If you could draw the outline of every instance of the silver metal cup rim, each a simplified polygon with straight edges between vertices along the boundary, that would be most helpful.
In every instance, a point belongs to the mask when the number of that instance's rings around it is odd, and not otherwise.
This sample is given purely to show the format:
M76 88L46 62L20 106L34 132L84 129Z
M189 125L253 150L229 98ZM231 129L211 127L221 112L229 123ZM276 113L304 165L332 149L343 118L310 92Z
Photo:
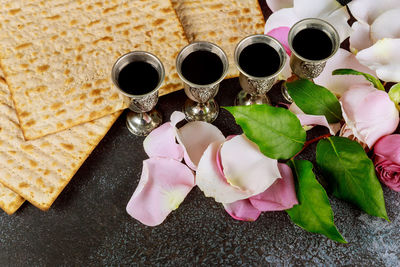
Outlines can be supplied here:
M226 53L224 52L222 48L215 44L210 42L204 41L195 41L186 46L181 50L176 59L176 68L178 75L182 81L191 87L198 88L207 88L212 87L220 83L225 77L226 76L229 69L229 64ZM184 77L181 72L180 68L178 68L178 61L180 56L183 52L196 44L204 44L212 46L219 50L225 59L226 63L227 64L223 64L224 66L223 73L222 73L220 78L214 82L209 84L203 85L199 85L191 82ZM225 60L220 60L223 61Z
M319 63L324 62L331 58L334 54L335 55L338 50L340 45L340 41L336 42L336 44L330 56L320 60L313 60L305 58L301 56L293 49L291 40L290 36L294 33L293 32L297 25L301 24L307 21L318 21L323 24L324 24L330 28L334 33L335 37L339 40L339 35L335 27L328 22L324 20L317 18L307 18L299 21L292 26L290 30L288 35L289 47L291 51L291 53L295 54L298 58L304 61L309 62Z
M165 69L163 64L159 58L153 54L149 52L145 51L131 51L119 57L113 65L111 74L111 78L115 86L118 90L119 92L128 97L133 98L144 97L152 94L158 90L161 86L165 78ZM137 95L128 94L120 88L115 74L116 70L116 68L121 61L130 56L131 55L145 55L150 57L154 60L160 64L161 70L159 81L156 87L151 91L145 94Z
M239 42L236 46L234 54L234 60L235 64L239 71L245 75L246 76L254 80L263 80L272 78L277 76L283 69L286 63L287 58L286 56L286 52L282 44L275 38L267 35L261 34L255 34L246 37ZM259 38L268 39L274 42L278 45L279 49L283 51L285 55L282 60L279 69L274 73L268 76L263 77L259 77L251 75L246 72L241 68L239 63L238 61L239 57L238 53L238 49L241 45L243 43L250 39L254 39L252 38Z

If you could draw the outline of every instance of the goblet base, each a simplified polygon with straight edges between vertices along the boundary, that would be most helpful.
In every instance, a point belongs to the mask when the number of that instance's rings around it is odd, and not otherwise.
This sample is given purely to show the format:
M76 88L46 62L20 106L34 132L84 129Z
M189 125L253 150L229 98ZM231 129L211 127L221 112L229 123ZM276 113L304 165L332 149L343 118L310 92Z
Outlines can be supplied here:
M187 99L183 107L183 111L186 117L184 118L188 121L203 121L211 123L218 117L219 111L219 106L217 102L213 99L210 100L205 103L199 103L194 101L190 99Z
M270 101L267 95L252 95L243 90L241 91L240 91L235 100L234 104L237 106L246 106L256 104L270 104Z
M283 97L287 102L292 103L293 103L293 100L289 94L287 89L286 84L287 83L283 82L281 88L281 92Z
M162 117L160 113L156 110L154 109L149 112L145 113L138 113L131 111L130 110L127 114L126 124L129 131L133 134L139 136L147 136L151 131L159 126L162 122Z

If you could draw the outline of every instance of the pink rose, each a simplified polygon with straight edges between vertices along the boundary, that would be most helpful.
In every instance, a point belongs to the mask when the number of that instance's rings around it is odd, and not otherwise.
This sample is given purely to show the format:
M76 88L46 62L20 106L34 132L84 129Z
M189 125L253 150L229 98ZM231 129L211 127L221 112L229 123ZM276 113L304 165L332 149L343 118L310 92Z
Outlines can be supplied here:
M387 186L393 190L399 192L400 190L400 134L392 134L394 135L389 135L382 138L375 144L374 151L374 161L377 173L381 181Z
M396 129L399 123L399 113L395 105L390 99L386 92L378 90L371 85L360 84L358 85L354 85L347 91L343 95L340 100L342 108L343 117L346 123L341 131L341 136L346 137L352 137L356 140L367 145L371 150L377 140L382 137L393 133Z

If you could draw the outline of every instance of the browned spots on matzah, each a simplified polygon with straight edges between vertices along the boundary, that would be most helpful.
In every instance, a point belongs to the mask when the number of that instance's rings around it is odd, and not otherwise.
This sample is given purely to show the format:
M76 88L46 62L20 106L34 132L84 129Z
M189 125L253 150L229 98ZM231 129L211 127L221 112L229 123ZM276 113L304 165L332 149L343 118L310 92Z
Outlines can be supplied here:
M61 143L61 146L67 150L71 151L74 150L74 146L71 144L69 144Z
M38 164L37 162L33 160L29 160L30 166L34 168L35 168L39 165Z
M17 186L20 188L25 188L29 187L29 184L24 182L21 183Z
M13 9L9 10L9 14L11 15L15 15L20 12L21 12L21 9L19 8L17 9Z
M45 19L52 20L57 20L61 18L61 16L59 15L56 15L48 17Z
M27 152L34 150L34 146L31 144L27 144L29 145L21 145L21 149L25 151L29 151Z
M26 111L23 112L19 115L22 117L26 117L30 115L30 113Z
M104 98L100 97L98 98L96 98L93 102L94 105L98 105L102 103L104 100Z
M37 67L37 69L38 72L43 72L48 70L50 67L49 65L44 65Z
M33 44L31 43L23 43L25 44L18 45L15 49L19 50L24 49L31 46Z
M59 102L52 104L51 107L52 110L56 110L60 108L62 106L62 102Z
M158 19L154 21L152 25L154 26L158 26L165 22L165 19Z

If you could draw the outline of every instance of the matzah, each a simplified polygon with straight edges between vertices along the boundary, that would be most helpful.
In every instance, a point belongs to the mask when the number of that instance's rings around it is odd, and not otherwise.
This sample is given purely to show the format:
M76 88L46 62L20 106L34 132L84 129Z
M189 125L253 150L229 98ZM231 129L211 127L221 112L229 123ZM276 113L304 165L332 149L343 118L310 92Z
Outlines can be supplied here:
M235 66L233 58L235 48L238 42L245 37L252 34L262 34L264 31L265 22L258 0L172 0L173 5L184 28L186 35L190 42L195 41L210 41L220 46L227 54L230 64L228 73L226 78L238 77L239 73Z
M4 210L7 214L11 215L12 214L24 203L24 199L20 196L0 183L0 208Z
M42 210L47 210L70 180L91 152L107 132L121 112L115 113L96 120L79 125L67 130L35 140L29 141L25 141L18 124L18 119L16 115L7 85L2 77L0 71L0 182L7 187Z
M0 0L0 49L1 65L5 73L6 80L10 87L19 120L25 139L30 140L67 129L73 126L113 113L126 107L126 101L113 86L110 78L112 65L120 55L133 50L142 50L151 52L159 57L165 66L167 76L160 91L161 95L181 88L181 83L175 69L175 59L179 51L188 43L175 12L169 0L92 0L88 1L78 0L28 0L24 1Z

